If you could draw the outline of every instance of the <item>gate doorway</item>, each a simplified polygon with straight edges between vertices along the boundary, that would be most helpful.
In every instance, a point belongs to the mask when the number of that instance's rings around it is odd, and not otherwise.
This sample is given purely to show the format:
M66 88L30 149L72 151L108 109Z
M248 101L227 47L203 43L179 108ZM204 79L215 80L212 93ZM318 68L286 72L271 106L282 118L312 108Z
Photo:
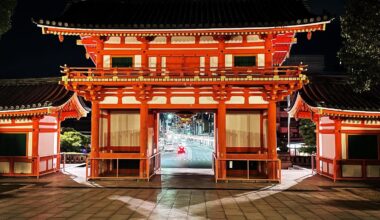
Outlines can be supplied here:
M159 123L158 128L159 132L158 148L161 155L161 173L174 175L177 174L191 174L214 175L213 168L213 154L215 151L215 114L212 112L197 112L181 111L179 112L163 112L159 113Z

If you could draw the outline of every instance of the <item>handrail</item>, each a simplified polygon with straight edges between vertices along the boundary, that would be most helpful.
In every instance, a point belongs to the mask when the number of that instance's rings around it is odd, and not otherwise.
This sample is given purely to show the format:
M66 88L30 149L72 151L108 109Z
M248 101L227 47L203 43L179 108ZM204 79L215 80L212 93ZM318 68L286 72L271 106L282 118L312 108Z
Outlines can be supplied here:
M213 158L214 162L213 166L215 177L215 181L217 184L218 180L246 180L257 181L262 180L275 181L281 182L281 160L279 159L241 159L221 158L217 158L215 152L213 152ZM219 169L218 170L220 160L221 161L246 161L247 163L247 178L220 178L218 173ZM273 166L273 172L275 173L278 178L272 179L268 179L270 178L265 179L259 178L261 179L256 179L250 178L249 162L251 161L266 162L273 162L277 163L277 170L275 166Z
M85 77L98 78L136 78L143 77L154 78L181 77L179 78L188 77L200 77L198 78L210 77L214 78L219 77L235 77L258 76L272 75L285 76L298 76L308 66L304 65L298 66L290 66L268 67L241 67L221 68L217 68L209 70L199 67L180 68L172 69L167 68L157 69L154 67L128 68L105 68L83 67L73 67L61 66L62 70L61 71L67 78L81 78Z
M107 157L91 158L87 158L86 161L86 181L90 178L103 179L111 178L122 179L143 179L149 181L150 181L151 177L155 175L159 169L160 168L153 167L153 171L150 175L150 170L149 161L153 159L154 158L159 157L161 153L159 152L147 157L132 158L124 157L109 158ZM146 176L144 177L120 177L119 174L119 160L144 160L147 162L146 165ZM116 177L93 177L89 175L88 170L92 160L116 160Z

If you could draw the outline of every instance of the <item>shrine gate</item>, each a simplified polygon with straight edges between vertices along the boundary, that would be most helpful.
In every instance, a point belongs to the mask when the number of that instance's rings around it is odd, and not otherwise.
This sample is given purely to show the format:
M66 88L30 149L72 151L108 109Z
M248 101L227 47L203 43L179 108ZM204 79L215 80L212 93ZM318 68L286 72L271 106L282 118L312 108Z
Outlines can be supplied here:
M276 142L276 103L300 88L308 80L304 74L305 66L280 66L288 56L292 45L297 42L296 33L306 32L309 39L314 31L323 31L331 18L310 13L303 1L270 0L266 1L240 1L236 0L218 1L214 0L112 1L98 0L100 1L78 1L70 5L61 17L53 19L35 19L36 25L42 29L43 34L57 35L61 43L66 36L78 36L77 44L86 48L86 58L94 61L95 67L62 67L62 84L69 90L74 91L92 103L92 117L91 132L92 136L91 171L87 177L94 178L113 176L129 178L149 179L159 166L159 152L157 148L157 114L162 111L172 111L189 110L194 111L207 110L216 114L216 146L214 158L214 170L216 180L240 179L279 181L281 177L281 164L277 157ZM246 168L234 172L227 169L229 161L247 164Z

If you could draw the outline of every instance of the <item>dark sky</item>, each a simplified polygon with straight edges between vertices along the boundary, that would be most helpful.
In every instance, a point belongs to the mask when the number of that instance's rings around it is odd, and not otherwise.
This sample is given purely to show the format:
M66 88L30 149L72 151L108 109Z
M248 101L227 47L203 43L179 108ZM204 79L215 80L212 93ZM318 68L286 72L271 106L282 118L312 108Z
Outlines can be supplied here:
M85 59L85 52L83 48L75 45L76 37L65 37L64 43L59 42L57 36L47 35L42 35L40 30L31 22L31 18L55 17L61 13L65 6L65 0L18 0L18 4L14 13L12 29L0 38L0 78L42 77L51 76L60 76L60 72L59 66L65 64L72 66L90 66L94 65L90 61ZM308 42L304 34L299 36L298 44L293 48L292 53L297 54L324 54L327 60L326 64L333 66L337 63L336 58L336 52L340 46L339 29L339 25L336 20L333 24L328 26L326 32L321 32L313 34L313 39ZM343 11L344 0L309 0L312 10L317 13L321 13L325 10L334 15L340 15Z

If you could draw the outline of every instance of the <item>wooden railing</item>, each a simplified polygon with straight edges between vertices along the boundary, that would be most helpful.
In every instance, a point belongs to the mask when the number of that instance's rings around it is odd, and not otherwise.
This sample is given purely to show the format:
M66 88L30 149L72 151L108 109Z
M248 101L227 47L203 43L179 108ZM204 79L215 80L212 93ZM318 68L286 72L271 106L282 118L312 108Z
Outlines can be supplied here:
M2 172L0 175L9 176L33 176L38 177L47 174L55 172L59 170L58 165L58 161L60 157L59 155L51 155L47 156L36 157L26 156L0 156L0 162L4 162L2 168L1 166ZM23 170L15 171L16 163L25 163L30 164L30 170ZM41 171L41 164L44 164L45 169Z
M149 78L195 78L214 78L225 77L244 78L248 76L257 77L279 76L280 77L298 77L304 70L307 66L302 65L298 66L286 66L265 68L263 67L238 67L206 70L205 68L184 68L171 70L167 68L157 69L153 67L131 68L98 68L76 67L71 67L63 66L61 71L67 79L113 79L118 78L118 79Z
M138 157L140 158L133 157L129 157L125 153L125 157L111 157L87 158L86 163L86 180L95 179L137 179L150 181L150 180L157 172L160 168L161 158L160 152L155 154L148 157ZM144 171L144 175L143 177L131 175L120 175L120 171L119 164L120 160L140 160L145 161ZM110 175L110 169L103 173L99 173L99 175L95 176L92 175L91 169L99 169L100 164L99 162L106 162L112 163L112 161L116 161L116 167L112 168L116 171Z
M0 156L0 162L3 162L3 167L1 167L2 171L2 173L0 173L0 175L11 176L23 175L32 176L38 176L34 174L35 167L37 163L33 163L38 159L37 157L21 156ZM30 163L31 165L31 167L30 172L24 172L26 173L20 172L15 172L15 163ZM8 164L8 167L6 167L6 164ZM5 171L9 170L8 171L8 172Z
M377 172L378 170L377 176L370 176L370 173L369 175L368 170L369 166L376 166L376 167L380 166L380 160L374 160L354 159L348 159L346 160L337 160L337 169L339 173L338 179L342 178L358 178L362 179L375 178L380 178L380 168L378 168ZM361 175L352 177L343 175L343 167L346 165L353 165L360 166Z
M215 182L226 180L249 181L268 181L281 182L281 160L277 159L266 159L263 157L268 155L254 154L247 156L241 156L241 154L238 158L234 157L221 158L217 158L215 153L213 153L213 168L215 176ZM241 178L231 177L226 176L224 179L224 177L220 177L221 169L220 171L221 165L221 163L226 163L226 161L244 161L247 163L246 168L246 176ZM271 171L274 175L274 178L264 177L251 177L250 168L250 162L261 162L266 164L267 165L267 169L271 169ZM268 166L270 164L273 166Z

